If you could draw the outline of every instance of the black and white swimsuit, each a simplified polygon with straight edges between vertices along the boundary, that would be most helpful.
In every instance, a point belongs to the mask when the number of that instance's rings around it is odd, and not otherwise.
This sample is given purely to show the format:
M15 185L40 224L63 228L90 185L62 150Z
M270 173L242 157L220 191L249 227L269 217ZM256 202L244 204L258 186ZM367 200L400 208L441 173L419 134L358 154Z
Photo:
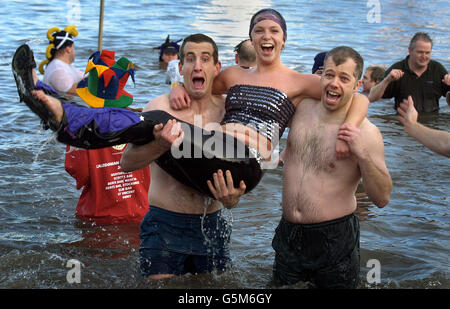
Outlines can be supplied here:
M260 134L272 142L276 138L280 139L287 126L289 121L295 112L295 107L289 99L286 94L279 90L269 87L246 85L236 85L231 87L227 96L225 108L226 112L221 124L236 123L248 126L254 129Z

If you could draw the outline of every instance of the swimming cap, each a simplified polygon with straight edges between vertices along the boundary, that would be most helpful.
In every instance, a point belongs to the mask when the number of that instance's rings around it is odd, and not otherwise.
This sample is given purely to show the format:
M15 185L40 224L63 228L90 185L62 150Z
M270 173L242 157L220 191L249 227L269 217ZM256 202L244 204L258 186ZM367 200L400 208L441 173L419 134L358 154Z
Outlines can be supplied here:
M275 10L270 8L266 8L261 10L254 14L252 18L250 24L249 35L251 38L251 34L252 30L257 23L263 20L271 20L279 24L283 31L284 35L283 38L285 42L287 38L287 30L286 23L283 17L279 12Z

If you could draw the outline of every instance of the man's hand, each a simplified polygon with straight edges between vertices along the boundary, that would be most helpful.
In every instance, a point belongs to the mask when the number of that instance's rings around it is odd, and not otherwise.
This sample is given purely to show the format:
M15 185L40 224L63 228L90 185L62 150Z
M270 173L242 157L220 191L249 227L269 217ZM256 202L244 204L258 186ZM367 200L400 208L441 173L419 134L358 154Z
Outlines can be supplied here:
M175 146L179 146L183 140L184 134L181 128L181 123L173 119L168 121L166 125L160 124L156 125L153 130L153 133L155 137L155 140L159 145L162 149L169 150L173 144Z
M398 69L393 69L393 71L392 69L387 77L386 77L388 82L390 82L398 80L403 77L404 73L402 70Z
M186 90L183 86L179 85L176 85L170 92L169 97L170 107L175 110L179 110L184 109L190 107L191 100Z
M348 158L350 155L350 150L348 144L343 140L337 139L336 143L335 154L337 160L342 160Z
M338 139L345 141L347 143L350 150L353 154L359 158L363 157L367 154L361 137L359 128L350 123L344 123L340 128L338 132Z
M408 99L404 99L397 109L397 110L399 114L399 120L404 127L405 132L408 133L410 128L416 124L417 124L418 113L414 106L414 103L411 96L408 96Z
M219 169L218 172L213 174L214 186L210 180L207 181L208 186L215 199L219 200L223 204L225 208L230 209L234 207L239 201L241 195L245 193L246 187L245 183L241 179L239 188L234 188L232 176L230 171L226 170L226 180L224 177L222 170Z

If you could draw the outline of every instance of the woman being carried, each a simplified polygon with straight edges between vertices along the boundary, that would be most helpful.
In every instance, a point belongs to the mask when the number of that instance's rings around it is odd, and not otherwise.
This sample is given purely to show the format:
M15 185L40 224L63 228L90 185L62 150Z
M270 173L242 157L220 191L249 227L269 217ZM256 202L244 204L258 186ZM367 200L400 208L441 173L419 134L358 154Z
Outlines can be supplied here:
M235 137L231 142L235 150L230 157L228 151L221 156L214 152L205 154L205 144L214 133L202 134L200 145L193 139L186 141L186 134L182 145L194 148L200 148L203 152L201 156L175 159L170 150L157 161L158 165L179 181L194 188L206 195L210 195L206 182L217 169L230 170L235 184L244 179L248 192L257 185L263 174L261 163L270 157L295 110L296 105L305 97L320 98L320 81L317 76L300 74L288 68L281 63L280 55L286 38L286 26L283 18L276 10L266 9L260 11L253 16L250 27L250 34L257 53L257 68L250 70L243 70L237 67L228 69L221 73L214 82L215 92L228 92L225 116L221 123L226 133L231 133ZM88 109L72 104L65 104L50 112L42 102L31 93L34 88L28 59L31 52L20 46L13 60L13 68L20 96L35 113L58 134L57 139L63 143L83 148L100 148L123 143L145 144L153 140L153 129L155 125L166 122L174 117L162 111L139 113L112 108ZM357 103L352 105L346 122L359 122L364 118L367 111L366 105ZM326 93L327 100L336 101L340 98L339 93ZM238 151L245 142L244 156L235 156ZM227 149L229 138L222 138L223 145L222 149ZM194 126L190 125L191 132L195 132Z

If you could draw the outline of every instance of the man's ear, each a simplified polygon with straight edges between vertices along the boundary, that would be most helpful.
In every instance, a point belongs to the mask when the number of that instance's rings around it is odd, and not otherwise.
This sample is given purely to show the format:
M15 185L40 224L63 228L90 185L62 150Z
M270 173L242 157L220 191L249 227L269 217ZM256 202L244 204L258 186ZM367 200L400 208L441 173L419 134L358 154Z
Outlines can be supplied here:
M180 60L178 63L178 67L180 75L183 76L182 69L182 64Z
M221 69L221 65L222 66L220 61L219 61L214 65L216 66L216 70L215 75L216 76L220 73Z
M357 81L355 85L355 87L353 91L354 92L358 91L358 90L360 87L362 83L362 80L361 79Z
M238 64L238 57L239 57L236 53L235 55L235 64Z

